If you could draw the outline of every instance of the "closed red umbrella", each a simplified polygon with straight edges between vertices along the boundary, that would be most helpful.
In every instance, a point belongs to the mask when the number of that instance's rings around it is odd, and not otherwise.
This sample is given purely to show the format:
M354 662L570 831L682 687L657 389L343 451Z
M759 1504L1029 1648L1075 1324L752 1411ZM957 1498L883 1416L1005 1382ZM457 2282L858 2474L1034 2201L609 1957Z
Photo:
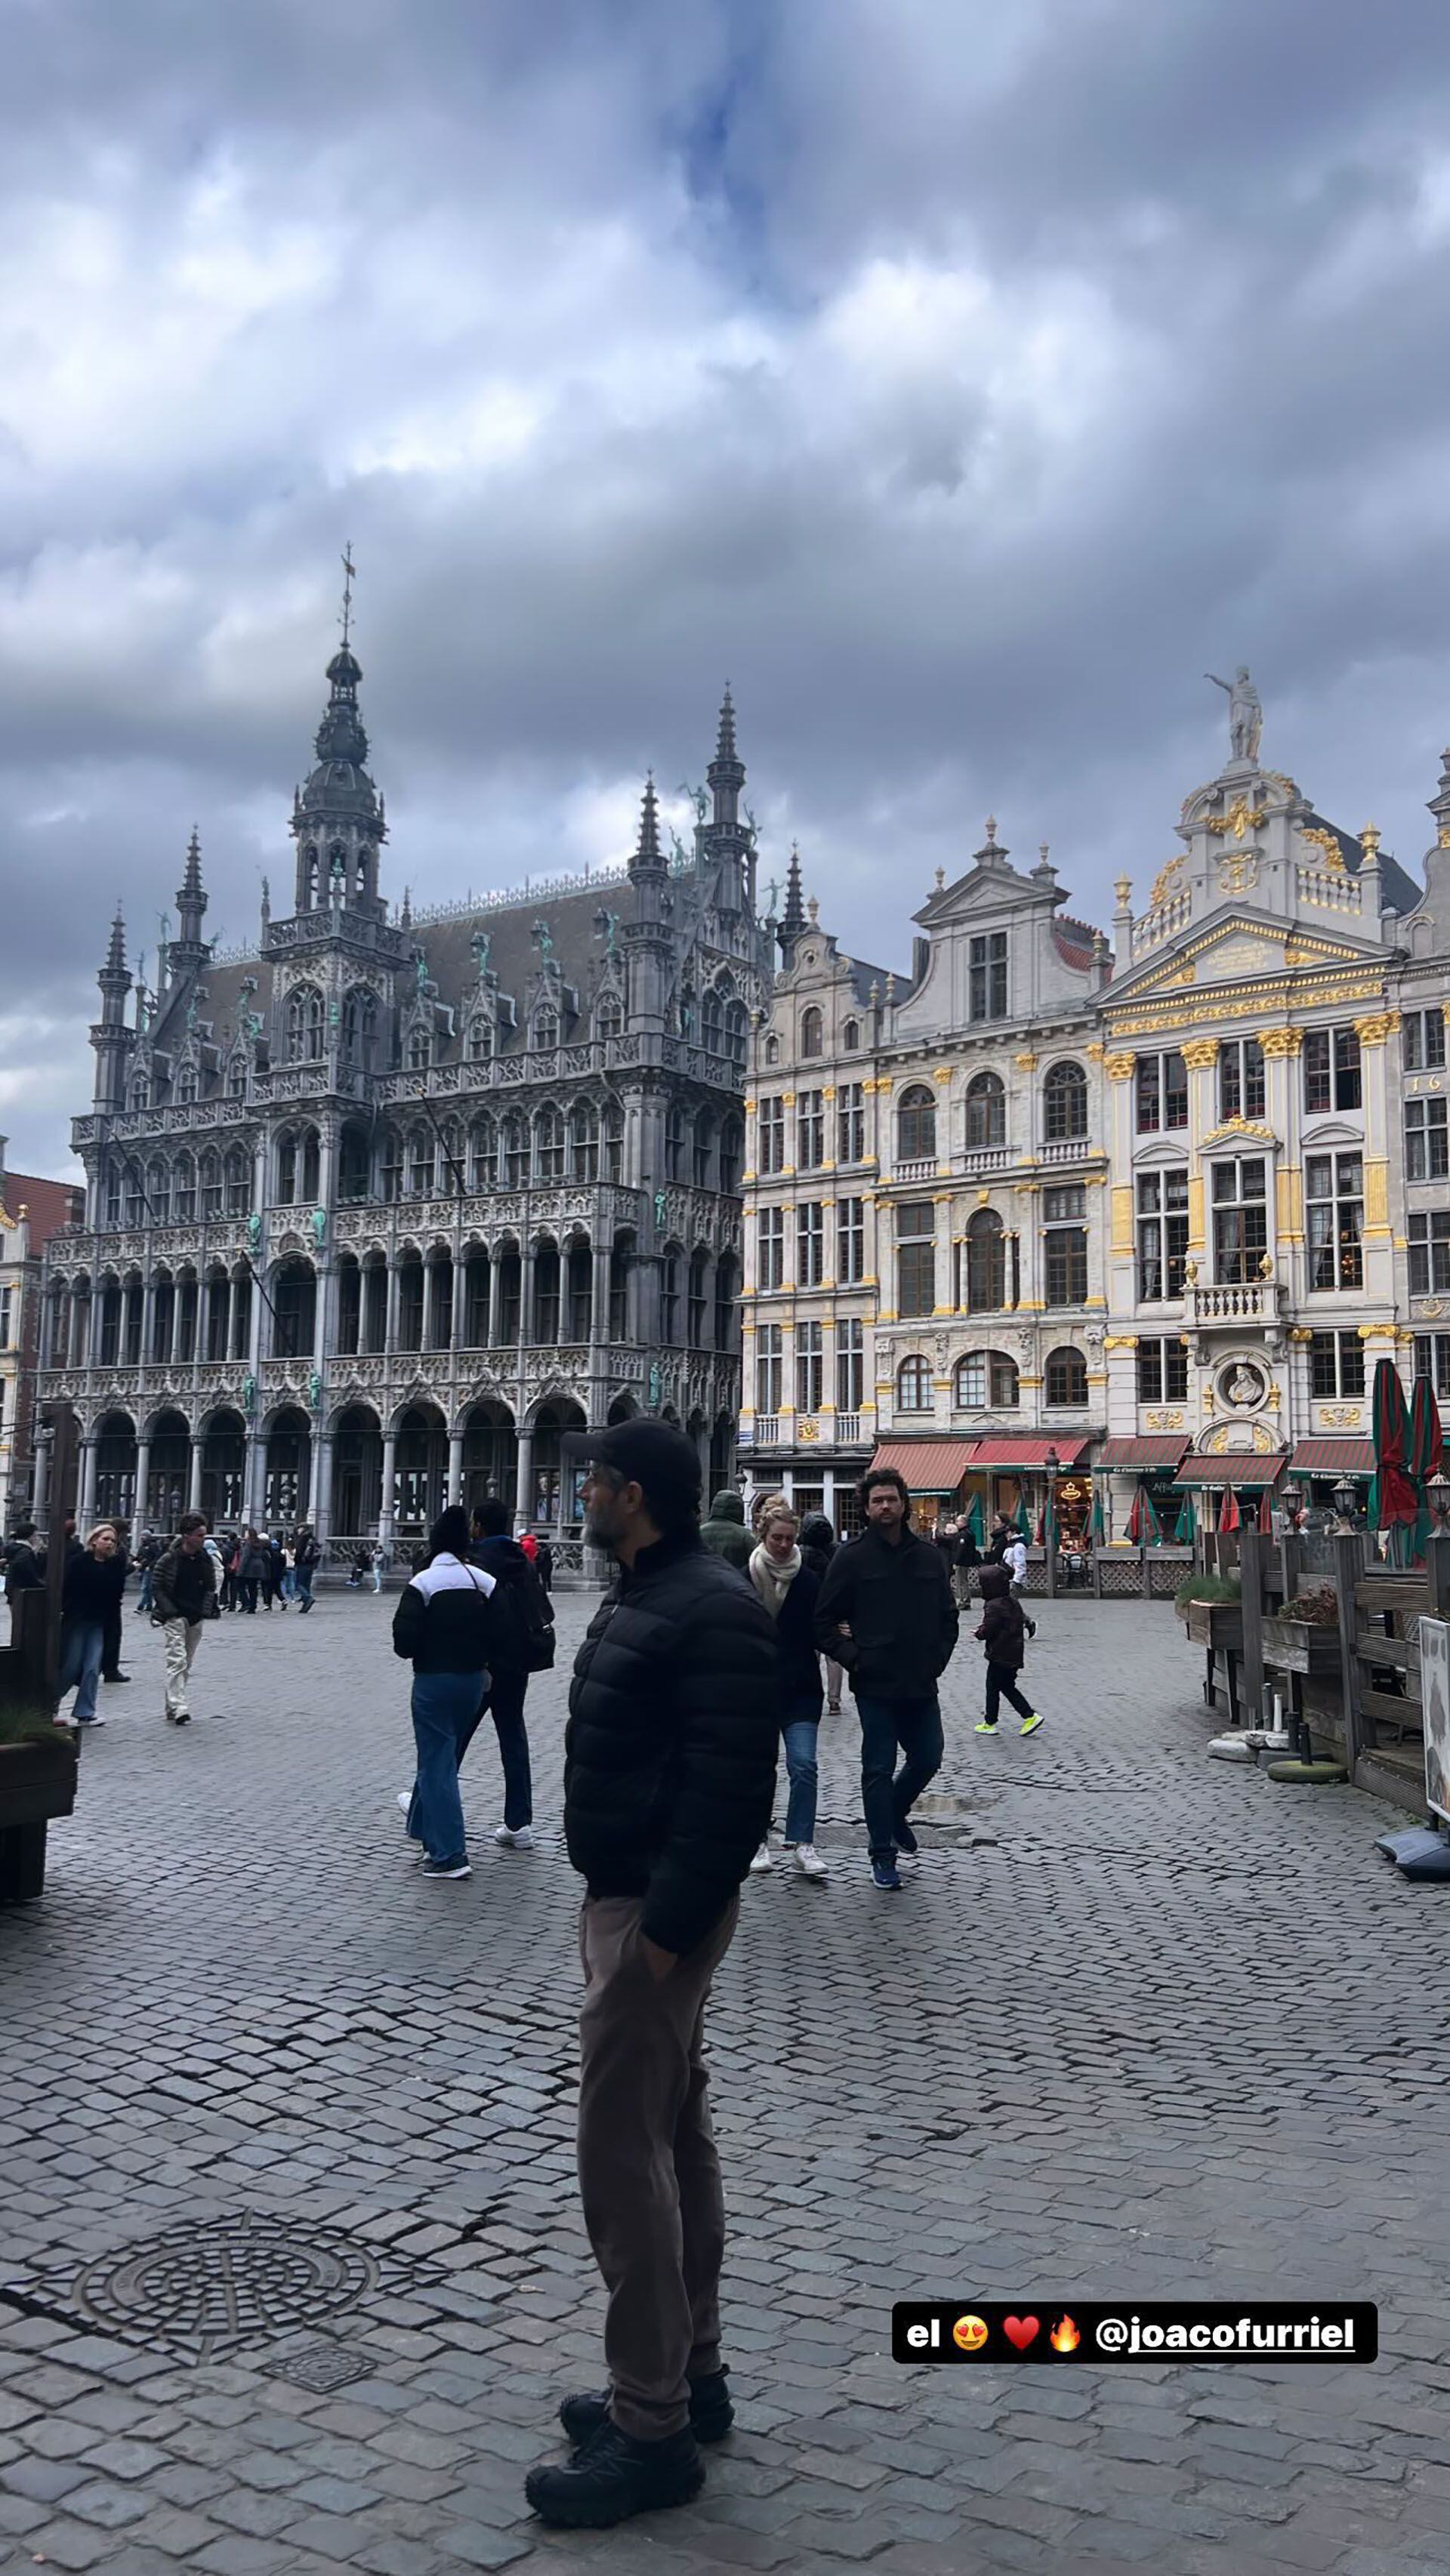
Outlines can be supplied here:
M1262 1490L1259 1507L1257 1524L1260 1534L1267 1536L1272 1535L1271 1489L1266 1485Z
M1226 1482L1217 1523L1218 1532L1227 1534L1238 1531L1241 1526L1241 1517L1234 1488Z
M1411 1406L1408 1466L1414 1482L1417 1506L1412 1546L1416 1559L1424 1560L1432 1527L1428 1486L1440 1476L1443 1467L1444 1443L1438 1405L1430 1379L1424 1375L1415 1381Z
M1141 1484L1137 1489L1125 1525L1125 1537L1130 1544L1138 1544L1141 1535L1143 1524L1143 1490Z
M1393 1532L1412 1528L1417 1518L1418 1496L1408 1468L1410 1447L1410 1418L1402 1381L1394 1361L1383 1357L1376 1365L1372 1393L1372 1425L1376 1474L1370 1497L1370 1523L1375 1529ZM1403 1562L1404 1541L1391 1550Z

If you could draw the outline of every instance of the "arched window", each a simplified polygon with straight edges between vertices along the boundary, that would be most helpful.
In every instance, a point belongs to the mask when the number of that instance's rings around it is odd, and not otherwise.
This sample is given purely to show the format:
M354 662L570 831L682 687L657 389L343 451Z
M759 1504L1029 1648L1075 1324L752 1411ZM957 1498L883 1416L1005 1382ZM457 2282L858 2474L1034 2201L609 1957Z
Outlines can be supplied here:
M897 1118L897 1157L900 1162L936 1157L936 1103L933 1091L923 1083L908 1086L901 1098Z
M432 1196L435 1184L436 1141L431 1129L418 1126L412 1130L408 1143L407 1186L409 1196L415 1198Z
M1071 1062L1061 1062L1051 1067L1044 1082L1044 1133L1047 1141L1086 1138L1088 1130L1087 1106L1088 1096L1086 1075L1080 1066Z
M179 1070L176 1087L176 1100L179 1105L192 1105L196 1103L199 1093L199 1072L194 1062L186 1061Z
M498 1178L498 1138L496 1126L492 1118L484 1117L474 1121L469 1130L469 1183L472 1190L481 1192L496 1187Z
M1006 1305L1005 1236L1002 1220L992 1210L978 1210L969 1222L966 1239L966 1307L970 1313L998 1311Z
M774 1032L766 1037L764 1052L765 1062L772 1067L778 1064L780 1055L779 1038Z
M302 872L303 909L311 909L316 903L318 898L319 854L316 845L308 844L303 851Z
M320 1183L320 1143L318 1132L313 1128L307 1128L302 1134L300 1163L301 1197L306 1202L314 1204L318 1198Z
M694 1186L701 1189L709 1189L713 1164L715 1136L715 1119L712 1112L705 1110L698 1114L695 1122L693 1144L692 1177Z
M178 1159L175 1168L173 1194L173 1209L176 1222L192 1222L196 1213L196 1169L191 1155L183 1153Z
M708 988L703 996L701 1027L702 1043L708 1051L718 1054L724 1050L724 1008L721 994L714 986Z
M958 1409L973 1411L1018 1409L1019 1404L1019 1375L1016 1363L1007 1354L991 1351L977 1351L965 1355L957 1364L954 1379L953 1402Z
M1088 1401L1088 1388L1086 1362L1082 1354L1070 1346L1062 1346L1048 1354L1045 1369L1045 1402L1048 1407L1085 1408Z
M535 1011L532 1042L535 1049L541 1051L550 1051L558 1047L560 1027L558 1010L552 1002L542 1002Z
M815 1006L810 1006L803 1012L800 1024L800 1053L803 1058L817 1058L823 1053L823 1020L821 1010Z
M734 1196L739 1186L743 1159L743 1130L740 1120L730 1117L722 1125L719 1153L719 1187L723 1196Z
M566 1140L564 1120L558 1108L551 1104L538 1109L534 1122L535 1176L541 1182L558 1181L564 1174Z
M737 1069L743 1069L747 1061L748 1047L748 1014L743 1000L735 999L727 1003L725 1011L725 1050L728 1058Z
M591 1102L583 1101L575 1104L570 1121L570 1176L580 1181L595 1181L599 1173L599 1124L597 1110Z
M324 1010L322 993L315 986L304 984L294 988L289 997L287 1015L287 1036L288 1060L294 1063L319 1061L323 1054Z
M410 1071L418 1072L428 1070L432 1061L432 1031L425 1022L417 1022L411 1030L408 1042L408 1066Z
M678 1181L684 1177L685 1127L683 1111L677 1106L672 1106L667 1115L665 1141L665 1170L667 1180Z
M506 1186L517 1191L525 1186L528 1175L528 1136L522 1117L514 1115L508 1119L504 1131L504 1165Z
M1000 1079L994 1072L982 1071L975 1075L968 1085L966 1095L966 1144L969 1149L999 1146L1005 1142L1006 1128L1005 1089Z
M492 1012L480 1010L474 1014L468 1025L467 1053L470 1060L476 1062L490 1060L494 1052L495 1030Z
M227 1072L227 1092L229 1097L235 1100L244 1098L247 1078L247 1065L244 1053L237 1048L229 1060Z
M380 1156L380 1174L384 1203L393 1204L401 1199L403 1190L404 1159L402 1141L395 1131L385 1128L382 1138Z
M349 989L344 1000L342 1022L344 1051L350 1064L366 1067L371 1062L376 1035L377 997L371 987L358 985Z
M225 1168L226 1214L231 1215L244 1215L250 1212L252 1193L252 1167L250 1158L239 1149L233 1149L227 1154Z
M203 1219L218 1217L223 1211L223 1184L221 1160L215 1151L207 1151L202 1155L199 1168L200 1212Z
M277 1198L281 1204L292 1204L297 1198L297 1138L289 1131L284 1131L277 1143Z
M338 1193L340 1200L354 1204L366 1200L370 1192L370 1146L367 1130L349 1125L343 1129L340 1143Z
M622 999L616 990L609 988L600 996L595 1013L595 1034L602 1041L613 1041L623 1034L624 1016Z
M171 1174L169 1165L158 1158L151 1161L147 1168L146 1179L147 1214L150 1221L158 1226L169 1224L171 1217Z
M133 1112L144 1109L149 1103L149 1078L146 1072L138 1069L132 1076L128 1092L128 1107Z
M930 1411L932 1403L931 1371L929 1362L924 1356L911 1356L901 1362L897 1375L896 1400L898 1411Z
M860 1046L860 1036L859 1023L854 1019L849 1019L845 1022L842 1032L842 1046L844 1051L854 1051Z
M614 1182L622 1181L624 1153L624 1112L616 1105L606 1106L604 1121L603 1142L604 1178Z

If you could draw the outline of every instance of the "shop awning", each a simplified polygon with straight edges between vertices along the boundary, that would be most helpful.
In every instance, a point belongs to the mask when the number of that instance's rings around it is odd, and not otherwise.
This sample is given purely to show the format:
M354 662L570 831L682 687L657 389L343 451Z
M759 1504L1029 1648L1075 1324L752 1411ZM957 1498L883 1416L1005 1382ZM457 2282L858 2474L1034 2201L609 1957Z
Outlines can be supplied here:
M1129 1469L1145 1472L1176 1469L1189 1446L1186 1434L1173 1434L1136 1437L1117 1437L1106 1440L1093 1463L1099 1469Z
M1346 1437L1316 1436L1297 1441L1290 1458L1288 1471L1291 1475L1336 1476L1345 1475L1371 1477L1374 1472L1373 1441L1368 1437Z
M1174 1481L1175 1489L1231 1484L1240 1489L1260 1489L1275 1484L1286 1463L1288 1454L1285 1450L1267 1454L1234 1451L1216 1455L1191 1454L1184 1458Z
M892 1468L900 1473L913 1493L944 1495L954 1493L971 1465L974 1443L969 1439L926 1440L890 1440L879 1444L870 1463L873 1468Z
M980 1436L972 1447L969 1462L972 1471L990 1470L999 1472L1040 1471L1045 1468L1049 1453L1055 1453L1064 1471L1077 1467L1085 1455L1088 1444L1080 1435L1043 1433L1039 1434L990 1434Z

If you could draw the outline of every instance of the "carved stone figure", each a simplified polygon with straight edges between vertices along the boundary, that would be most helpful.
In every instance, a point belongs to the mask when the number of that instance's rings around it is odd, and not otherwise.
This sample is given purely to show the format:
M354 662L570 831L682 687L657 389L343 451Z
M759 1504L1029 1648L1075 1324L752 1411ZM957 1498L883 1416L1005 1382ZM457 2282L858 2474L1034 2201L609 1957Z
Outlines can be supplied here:
M1264 1382L1258 1371L1241 1361L1227 1382L1224 1391L1229 1401L1235 1405L1246 1406L1257 1404L1262 1400L1265 1391Z
M1212 674L1204 674L1228 696L1232 755L1235 760L1257 761L1262 733L1262 709L1259 694L1251 679L1247 666L1239 665L1232 683Z
M319 1251L324 1247L327 1230L327 1213L325 1208L320 1205L313 1209L310 1220L315 1244Z
M246 1237L249 1256L254 1257L261 1248L262 1234L262 1220L259 1214L254 1212L246 1219Z

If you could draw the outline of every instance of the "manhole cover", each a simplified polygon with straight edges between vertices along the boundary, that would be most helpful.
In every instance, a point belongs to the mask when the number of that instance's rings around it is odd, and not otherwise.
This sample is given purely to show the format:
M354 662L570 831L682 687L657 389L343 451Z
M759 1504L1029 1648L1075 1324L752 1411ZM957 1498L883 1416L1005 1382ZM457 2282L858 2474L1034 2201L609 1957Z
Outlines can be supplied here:
M299 2225L255 2213L208 2223L189 2223L78 2267L73 2263L38 2269L0 2294L24 2310L77 2322L186 2360L205 2360L342 2315L381 2287L413 2288L419 2281L418 2269L395 2257L375 2255L342 2232L319 2225Z
M288 2356L260 2365L264 2374L278 2377L314 2393L328 2393L375 2374L379 2366L375 2358L334 2343L319 2343Z

